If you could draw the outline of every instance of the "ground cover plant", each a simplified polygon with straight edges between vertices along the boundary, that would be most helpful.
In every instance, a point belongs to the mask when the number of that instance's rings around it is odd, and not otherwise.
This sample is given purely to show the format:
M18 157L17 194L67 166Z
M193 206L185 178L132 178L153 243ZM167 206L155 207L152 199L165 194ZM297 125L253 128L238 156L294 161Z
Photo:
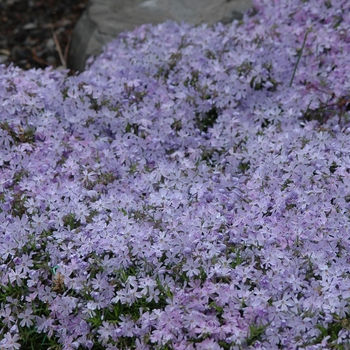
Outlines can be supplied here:
M261 0L255 2L254 11L229 25L199 26L169 22L156 26L145 25L130 33L124 33L79 75L73 76L52 69L24 71L14 67L0 66L0 349L347 349L350 341L350 272L349 261L350 141L349 130L350 3L346 0Z

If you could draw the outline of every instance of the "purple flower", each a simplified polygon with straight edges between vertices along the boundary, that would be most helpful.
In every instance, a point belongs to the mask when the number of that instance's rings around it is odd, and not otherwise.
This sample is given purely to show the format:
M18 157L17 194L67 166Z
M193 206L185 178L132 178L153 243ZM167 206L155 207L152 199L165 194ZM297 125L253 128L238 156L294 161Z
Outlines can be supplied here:
M10 306L6 306L6 307L2 309L0 315L3 323L7 325L8 328L11 328L14 323L15 323L16 319L12 314L12 311Z
M32 326L34 322L31 320L35 319L35 315L34 317L33 313L32 309L28 308L29 309L25 309L23 313L18 314L18 318L21 319L20 326L24 327L28 327Z
M21 345L19 345L21 344L16 342L20 340L20 336L17 334L12 335L9 331L8 333L5 334L3 340L0 341L0 346L4 348L5 349L11 349L9 350L16 349L20 349Z
M114 325L108 322L104 321L103 321L101 326L98 331L100 341L105 342L107 342L111 336L111 338L115 337L113 336L115 332L115 326L112 326Z
M42 214L40 215L35 214L32 218L32 228L38 233L40 233L45 230L49 227L48 221L46 216Z
M0 312L2 323L16 334L33 327L67 347L92 346L97 342L110 349L135 344L140 348L164 347L170 343L177 349L212 348L245 346L252 325L267 325L253 345L257 348L295 348L319 337L319 324L333 332L334 320L347 317L349 243L349 179L348 90L345 67L349 66L349 3L343 0L328 4L315 1L283 0L277 2L262 1L254 3L258 14L227 24L193 26L169 21L156 26L146 25L118 37L79 75L71 76L52 70L26 72L14 67L0 67L0 254L0 282L9 288L19 288L24 296L20 300L8 297ZM50 314L49 318L42 316L38 303L44 303ZM349 334L340 331L335 342L344 343ZM102 316L102 327L90 320ZM326 339L314 348L329 345Z

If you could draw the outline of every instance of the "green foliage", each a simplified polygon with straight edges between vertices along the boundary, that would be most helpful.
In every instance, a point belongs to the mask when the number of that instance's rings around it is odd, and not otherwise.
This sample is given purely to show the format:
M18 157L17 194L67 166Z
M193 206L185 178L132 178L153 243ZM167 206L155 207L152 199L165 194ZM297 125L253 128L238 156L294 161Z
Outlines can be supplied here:
M216 107L214 106L207 112L203 115L197 114L196 117L196 124L200 131L205 132L207 132L210 127L211 129L214 125L218 117L218 112Z
M240 77L241 75L246 76L251 72L253 68L253 64L247 60L245 60L242 64L236 67L236 69L237 73Z
M333 161L329 168L329 169L332 174L334 174L334 173L337 169L339 166Z
M65 227L69 227L71 229L75 229L81 226L81 224L79 220L76 220L75 214L73 213L72 213L65 215L63 218L63 222Z
M279 82L278 82L273 78L269 76L267 79L262 79L258 84L256 81L257 76L255 76L251 79L250 83L250 87L255 90L257 91L262 90L265 88L266 83L269 83L270 86L267 89L267 91L275 92L277 89L278 85L280 85L283 83ZM268 70L270 71L271 69L269 66Z
M241 247L229 246L227 250L228 255L229 253L229 257L235 256L234 257L234 258L230 265L233 269L245 262L246 260L242 255L242 253L244 249Z
M188 76L184 82L184 86L187 87L191 86L194 87L198 84L199 78L199 72L197 71L192 71L191 74L192 77L190 79Z
M350 343L342 343L338 344L337 342L339 333L342 330L350 330L350 317L343 318L343 319L336 315L332 315L334 320L325 327L319 324L315 326L320 330L321 334L313 341L304 345L304 346L317 344L321 343L324 338L329 337L327 347L327 349L348 350Z
M179 120L173 120L175 121L171 124L171 128L175 131L177 131L175 132L181 131L182 127L182 123L181 119L177 119Z
M323 102L319 99L319 107L310 110L310 105L312 101L310 101L309 105L303 115L304 121L310 121L315 120L321 125L327 122L332 117L338 116L338 124L341 125L346 123L349 121L350 117L349 113L350 109L350 95L338 97L335 101L336 95L332 94L327 102Z
M249 332L246 341L247 346L254 346L255 342L257 341L261 341L266 329L268 325L258 324L251 324L249 327Z
M250 161L244 162L243 161L239 163L238 168L239 171L244 174L250 169Z
M34 143L35 141L35 129L31 127L28 126L26 129L19 125L16 126L18 127L12 127L6 122L1 122L0 124L0 128L8 133L12 139L14 144L17 145L23 143Z

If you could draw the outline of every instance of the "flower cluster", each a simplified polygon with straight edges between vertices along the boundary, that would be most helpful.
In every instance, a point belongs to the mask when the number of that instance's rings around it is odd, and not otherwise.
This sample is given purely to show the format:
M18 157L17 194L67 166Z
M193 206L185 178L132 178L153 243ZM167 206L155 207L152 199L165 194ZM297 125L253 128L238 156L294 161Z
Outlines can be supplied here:
M17 68L0 66L0 333L0 349L38 348L87 349L326 349L350 343L350 256L350 127L349 122L350 82L347 70L350 65L350 4L348 0L259 0L242 21L227 25L197 26L167 22L156 26L144 25L129 33L122 33L95 61L91 59L86 70L75 77L52 69L23 71Z

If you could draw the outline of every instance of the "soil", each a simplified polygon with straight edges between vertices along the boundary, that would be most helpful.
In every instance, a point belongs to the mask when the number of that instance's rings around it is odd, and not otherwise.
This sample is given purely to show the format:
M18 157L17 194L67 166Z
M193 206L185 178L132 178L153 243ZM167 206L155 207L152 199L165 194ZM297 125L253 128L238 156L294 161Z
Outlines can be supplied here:
M67 69L66 63L74 27L88 3L88 0L0 0L0 64L8 65L12 64L26 70L34 68L45 68L49 66L59 69ZM71 70L71 75L75 72Z

